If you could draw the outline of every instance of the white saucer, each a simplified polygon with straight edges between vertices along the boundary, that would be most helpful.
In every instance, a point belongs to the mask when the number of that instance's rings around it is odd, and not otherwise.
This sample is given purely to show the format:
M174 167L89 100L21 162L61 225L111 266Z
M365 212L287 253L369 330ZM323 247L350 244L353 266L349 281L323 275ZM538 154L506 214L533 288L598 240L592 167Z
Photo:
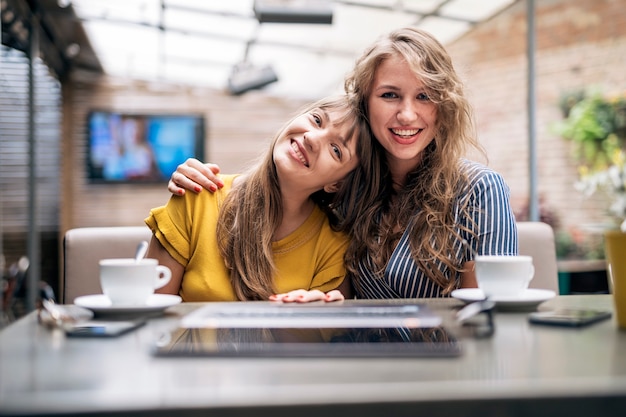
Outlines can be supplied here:
M103 294L81 296L74 299L74 304L91 310L95 313L106 314L120 314L153 313L162 311L166 308L181 303L182 300L180 296L167 294L154 294L150 296L145 306L113 306L109 298Z
M529 288L520 295L516 296L496 296L490 297L490 300L494 301L498 307L532 307L552 298L557 294L554 291L541 289L535 289ZM481 289L474 288L455 289L451 294L451 296L467 303L483 300L485 297Z

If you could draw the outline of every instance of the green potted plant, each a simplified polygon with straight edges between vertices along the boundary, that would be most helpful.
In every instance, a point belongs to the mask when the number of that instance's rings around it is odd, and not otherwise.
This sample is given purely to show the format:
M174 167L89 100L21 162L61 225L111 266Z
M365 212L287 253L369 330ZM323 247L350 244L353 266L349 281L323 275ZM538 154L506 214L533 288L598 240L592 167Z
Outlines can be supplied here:
M583 174L604 170L615 163L615 155L617 151L624 150L626 142L626 95L606 97L598 93L592 93L587 95L570 93L561 98L561 108L567 116L564 120L556 125L556 132L564 138L573 142L574 146L575 157L584 169Z
M597 92L588 94L577 92L566 94L562 97L560 104L566 118L556 126L557 133L574 144L574 156L579 164L579 177L575 187L587 197L603 192L609 202L606 213L614 220L604 233L603 248L610 259L610 247L617 238L626 240L626 94L611 96L605 96ZM626 260L626 253L620 257Z
M568 116L556 126L557 133L567 140L574 142L574 155L579 163L579 179L575 187L587 196L600 192L604 193L610 201L607 211L619 226L626 218L626 94L614 96L604 96L598 93L587 94L568 93L561 100L561 107Z

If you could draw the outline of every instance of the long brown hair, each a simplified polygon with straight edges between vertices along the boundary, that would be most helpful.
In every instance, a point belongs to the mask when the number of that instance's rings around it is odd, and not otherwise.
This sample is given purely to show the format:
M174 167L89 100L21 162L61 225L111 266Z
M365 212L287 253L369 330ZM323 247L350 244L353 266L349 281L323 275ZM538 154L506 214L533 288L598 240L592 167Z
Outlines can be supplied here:
M346 267L358 287L358 262L370 253L381 277L392 252L405 229L409 228L412 257L424 273L449 293L456 283L436 267L438 260L450 271L460 272L462 267L453 263L450 255L453 243L458 238L455 205L467 180L459 164L466 151L471 147L485 155L475 136L472 108L465 95L463 84L453 67L451 59L441 44L429 33L413 28L402 28L381 38L358 59L353 70L345 80L346 93L355 95L364 114L368 114L368 99L371 93L376 72L381 63L395 55L405 60L416 75L425 85L429 97L437 106L437 124L435 138L424 151L421 163L408 175L404 188L397 192L393 190L387 160L383 162L380 181L372 192L378 198L364 210L352 229L353 238L346 256ZM468 208L463 205L462 209L467 215ZM388 204L393 196L394 204Z
M217 233L219 249L230 272L231 283L239 300L265 300L275 292L273 282L275 266L273 259L272 243L274 233L282 220L283 207L276 168L273 159L273 150L277 140L292 121L288 121L277 133L268 152L245 174L243 180L232 189L222 203L218 220ZM354 102L347 95L323 99L302 109L297 115L303 114L317 108L331 112L339 111L344 115L333 123L349 123L349 136L356 140L356 154L359 159L359 165L343 180L337 193L329 194L321 190L310 196L329 216L331 225L337 230L346 230L354 221L354 214L343 202L356 200L354 196L369 179L369 169L372 164L368 126Z

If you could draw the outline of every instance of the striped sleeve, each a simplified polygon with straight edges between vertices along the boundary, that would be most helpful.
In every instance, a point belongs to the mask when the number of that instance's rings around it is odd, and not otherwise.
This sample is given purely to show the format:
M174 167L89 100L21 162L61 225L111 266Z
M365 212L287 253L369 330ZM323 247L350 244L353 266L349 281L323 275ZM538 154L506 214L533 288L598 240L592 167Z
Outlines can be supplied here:
M476 233L476 239L468 239L475 253L483 255L518 255L518 243L516 221L510 203L510 190L500 174L480 164L467 161L466 166L469 179L469 195L472 219L465 224Z

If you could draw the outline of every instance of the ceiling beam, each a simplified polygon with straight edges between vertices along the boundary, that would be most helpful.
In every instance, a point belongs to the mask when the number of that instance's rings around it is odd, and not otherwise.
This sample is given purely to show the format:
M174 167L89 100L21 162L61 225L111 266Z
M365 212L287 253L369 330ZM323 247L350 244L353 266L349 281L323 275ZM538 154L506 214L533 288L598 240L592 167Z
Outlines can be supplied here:
M88 23L92 21L100 21L122 25L126 25L139 26L156 30L208 38L237 42L247 42L253 45L262 45L273 46L303 50L323 55L352 56L355 51L333 49L326 47L314 47L305 45L274 41L260 41L256 39L251 40L241 36L232 36L219 33L213 33L206 31L201 31L170 27L163 25L146 22L141 22L115 18L94 16L88 17L75 17L75 19L83 23Z
M402 1L398 1L393 5L387 5L367 4L352 0L334 0L333 3L340 4L346 6L371 9L409 14L417 17L416 23L420 22L429 17L437 17L469 24L474 25L478 24L478 21L459 17L446 15L440 12L445 6L452 1L450 0L442 1L438 6L431 11L426 13L422 13L414 10L408 9L404 6Z

